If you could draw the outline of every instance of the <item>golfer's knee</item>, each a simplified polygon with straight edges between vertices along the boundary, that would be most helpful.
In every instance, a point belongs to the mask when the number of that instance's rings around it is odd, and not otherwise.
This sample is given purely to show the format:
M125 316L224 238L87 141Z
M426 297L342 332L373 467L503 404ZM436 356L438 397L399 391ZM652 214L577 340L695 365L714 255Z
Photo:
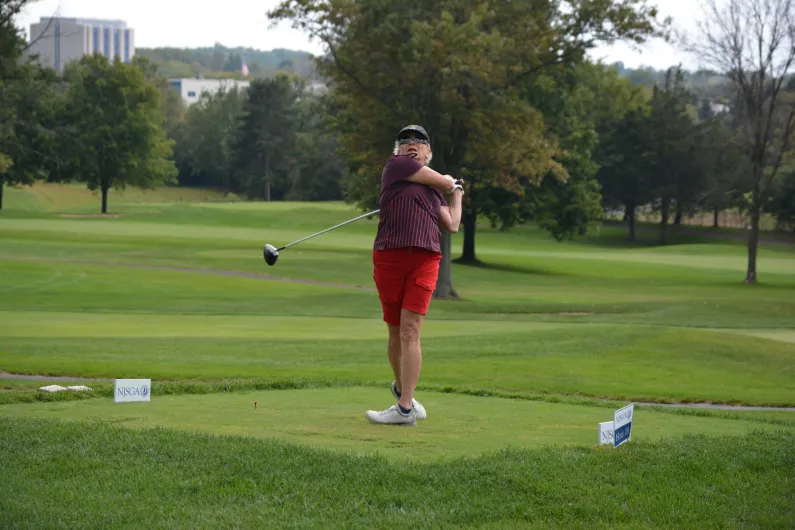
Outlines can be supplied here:
M401 323L400 332L400 336L401 342L415 342L419 340L420 330L419 322L414 322L410 321Z

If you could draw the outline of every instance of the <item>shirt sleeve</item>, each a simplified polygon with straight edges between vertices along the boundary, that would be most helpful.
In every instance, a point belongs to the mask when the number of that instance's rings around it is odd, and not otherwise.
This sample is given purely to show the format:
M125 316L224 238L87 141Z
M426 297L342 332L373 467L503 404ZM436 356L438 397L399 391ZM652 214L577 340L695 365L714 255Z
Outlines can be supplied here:
M399 181L407 178L413 175L423 167L422 164L410 156L406 155L394 155L386 164L382 173L382 190Z

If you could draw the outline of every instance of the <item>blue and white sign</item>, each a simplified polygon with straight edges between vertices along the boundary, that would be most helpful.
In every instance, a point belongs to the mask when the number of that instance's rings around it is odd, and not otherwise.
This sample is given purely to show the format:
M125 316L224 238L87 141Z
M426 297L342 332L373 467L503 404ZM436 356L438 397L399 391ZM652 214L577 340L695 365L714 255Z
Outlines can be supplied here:
M151 393L151 379L115 379L114 402L149 402Z
M613 444L615 448L625 443L630 441L631 437L632 420L634 413L634 403L633 403L614 412L613 429Z

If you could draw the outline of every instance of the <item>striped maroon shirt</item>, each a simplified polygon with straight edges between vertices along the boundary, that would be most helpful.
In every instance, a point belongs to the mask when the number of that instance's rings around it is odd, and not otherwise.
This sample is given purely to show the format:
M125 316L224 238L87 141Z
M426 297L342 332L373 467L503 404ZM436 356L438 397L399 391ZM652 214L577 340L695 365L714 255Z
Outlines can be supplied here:
M382 172L380 203L380 219L374 245L374 250L383 250L407 247L418 247L441 253L439 219L440 207L449 205L440 191L425 185L411 182L405 180L423 168L422 164L408 155L393 155L386 164Z

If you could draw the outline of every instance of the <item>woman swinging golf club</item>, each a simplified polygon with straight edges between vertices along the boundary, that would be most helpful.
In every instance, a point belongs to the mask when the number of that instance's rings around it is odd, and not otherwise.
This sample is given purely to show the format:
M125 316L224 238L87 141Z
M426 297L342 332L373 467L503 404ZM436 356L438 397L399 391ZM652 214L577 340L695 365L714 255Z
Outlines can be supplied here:
M382 306L384 320L388 328L388 356L395 378L390 388L398 403L382 411L366 411L367 420L380 424L416 425L416 419L424 419L427 415L423 406L413 398L421 367L420 331L436 285L441 257L440 226L451 233L457 232L460 224L463 183L448 175L442 175L428 167L432 154L428 134L422 126L410 125L399 131L393 153L382 171L380 202L380 219L373 249L374 279ZM450 204L445 200L444 193L451 193Z

